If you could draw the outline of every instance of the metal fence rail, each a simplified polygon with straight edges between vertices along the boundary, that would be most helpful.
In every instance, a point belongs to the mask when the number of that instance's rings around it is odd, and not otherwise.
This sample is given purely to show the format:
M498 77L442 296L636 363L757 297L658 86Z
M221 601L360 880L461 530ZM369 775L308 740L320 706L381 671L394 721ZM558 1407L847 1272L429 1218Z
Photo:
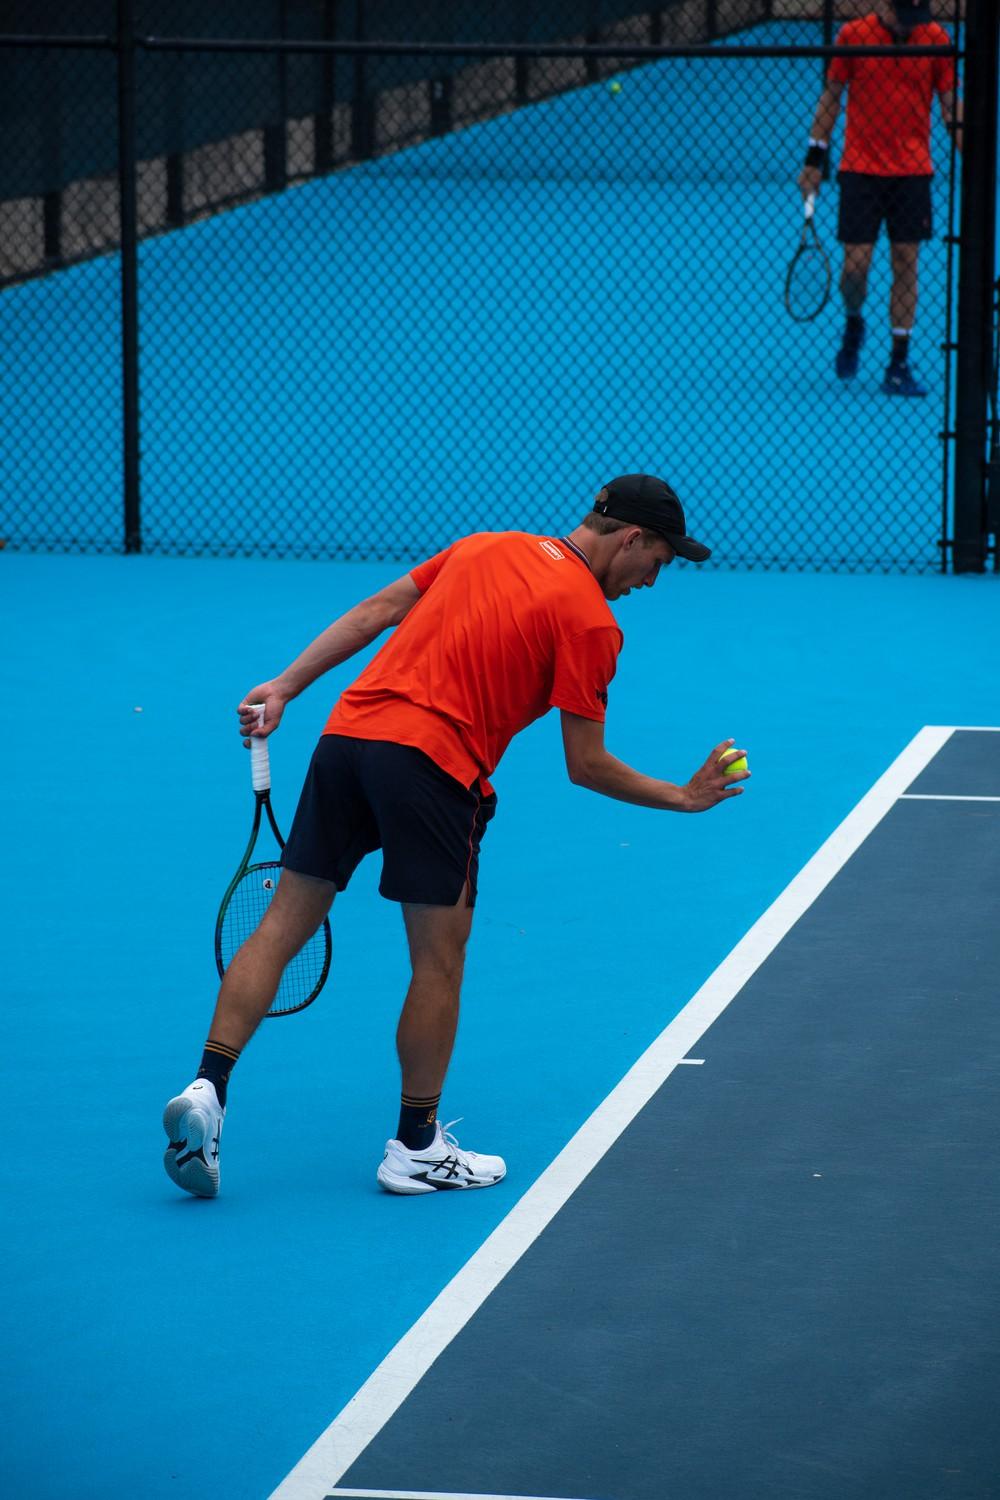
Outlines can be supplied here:
M843 324L837 294L814 324L793 325L782 307L782 280L802 222L795 180L838 23L828 3L805 19L780 18L771 0L709 0L660 8L596 7L582 40L557 33L558 6L537 7L549 33L528 41L348 36L341 5L271 6L283 19L270 35L173 35L152 24L185 7L121 2L102 35L0 37L0 74L21 66L12 165L0 172L0 326L10 357L3 378L11 431L0 503L0 538L8 547L324 557L415 557L472 528L562 528L610 472L646 467L666 472L716 539L722 565L920 571L939 568L953 549L952 276L956 235L953 141L933 126L935 236L921 250L920 313L912 344L929 396L900 402L878 391L888 350L889 256L878 246L868 287L869 345L858 381L838 381L832 367ZM836 275L836 183L821 190L818 222ZM965 540L962 566L983 566L988 542L985 487L978 534ZM951 46L909 48L908 56L964 57ZM355 34L368 7L350 6Z

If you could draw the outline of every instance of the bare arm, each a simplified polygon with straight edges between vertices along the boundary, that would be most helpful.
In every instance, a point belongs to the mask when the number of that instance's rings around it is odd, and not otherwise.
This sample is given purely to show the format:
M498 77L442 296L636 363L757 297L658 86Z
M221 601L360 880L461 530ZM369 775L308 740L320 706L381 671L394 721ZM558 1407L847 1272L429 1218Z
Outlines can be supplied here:
M726 765L746 753L733 748L733 741L728 740L715 747L701 768L682 786L648 776L633 769L610 754L604 747L604 724L561 710L564 750L568 773L573 783L615 799L650 808L683 812L701 811L741 794L743 789L733 783L749 778L749 771L727 778L717 760L724 755Z
M420 592L408 573L377 593L362 601L332 623L278 676L257 686L248 693L238 708L241 733L248 736L254 728L255 718L248 704L262 702L265 706L264 724L255 733L265 737L277 727L286 704L319 677L363 649L385 630L399 624L420 597Z
M834 80L828 80L820 97L815 113L810 133L810 139L825 143L828 148L839 113L844 83ZM804 198L818 192L822 181L822 168L804 166L797 181Z

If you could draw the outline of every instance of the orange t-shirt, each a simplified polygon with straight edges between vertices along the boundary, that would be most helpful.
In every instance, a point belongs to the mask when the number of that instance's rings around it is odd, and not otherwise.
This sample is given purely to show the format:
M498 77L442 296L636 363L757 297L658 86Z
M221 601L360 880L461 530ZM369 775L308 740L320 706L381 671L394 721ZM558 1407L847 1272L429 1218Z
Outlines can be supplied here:
M516 532L475 534L460 540L412 570L411 576L422 595L374 658L336 703L323 732L368 739L389 740L418 748L461 783L490 793L489 777L513 736L553 706L596 721L604 721L608 689L624 639L599 585L582 556L559 540Z
M950 57L837 57L832 60L827 77L832 81L848 84L846 136L839 170L882 176L927 176L933 173L929 144L931 107L934 93L950 92L955 86L954 62ZM843 25L836 39L837 46L889 46L898 41L874 13ZM921 46L950 45L949 33L935 22L913 27L909 44Z

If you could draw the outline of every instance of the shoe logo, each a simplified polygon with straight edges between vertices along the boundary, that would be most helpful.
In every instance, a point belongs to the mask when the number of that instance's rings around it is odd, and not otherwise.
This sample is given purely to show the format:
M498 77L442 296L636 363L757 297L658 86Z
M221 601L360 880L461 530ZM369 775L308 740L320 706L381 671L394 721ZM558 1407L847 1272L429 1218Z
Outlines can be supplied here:
M426 1166L429 1170L412 1174L416 1178L438 1189L459 1188L479 1185L479 1181L474 1174L468 1172L459 1158L449 1154L440 1161L417 1158L418 1165Z
M438 1178L431 1172L413 1173L412 1177L416 1180L424 1182L429 1186L437 1190L460 1189L464 1187L476 1185L471 1180L467 1182L454 1180L445 1180Z

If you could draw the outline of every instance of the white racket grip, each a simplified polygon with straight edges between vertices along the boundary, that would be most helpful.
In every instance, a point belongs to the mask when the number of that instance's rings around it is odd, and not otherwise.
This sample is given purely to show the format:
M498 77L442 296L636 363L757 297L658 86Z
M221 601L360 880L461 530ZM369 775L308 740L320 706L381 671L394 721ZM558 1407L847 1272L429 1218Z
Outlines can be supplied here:
M268 743L266 739L251 736L251 747L250 751L251 761L252 785L255 792L269 791L271 784ZM263 723L265 715L265 706L261 704L252 704L256 717L256 728Z
M812 219L814 213L817 194L813 193L806 196L804 203L804 213L806 221Z

